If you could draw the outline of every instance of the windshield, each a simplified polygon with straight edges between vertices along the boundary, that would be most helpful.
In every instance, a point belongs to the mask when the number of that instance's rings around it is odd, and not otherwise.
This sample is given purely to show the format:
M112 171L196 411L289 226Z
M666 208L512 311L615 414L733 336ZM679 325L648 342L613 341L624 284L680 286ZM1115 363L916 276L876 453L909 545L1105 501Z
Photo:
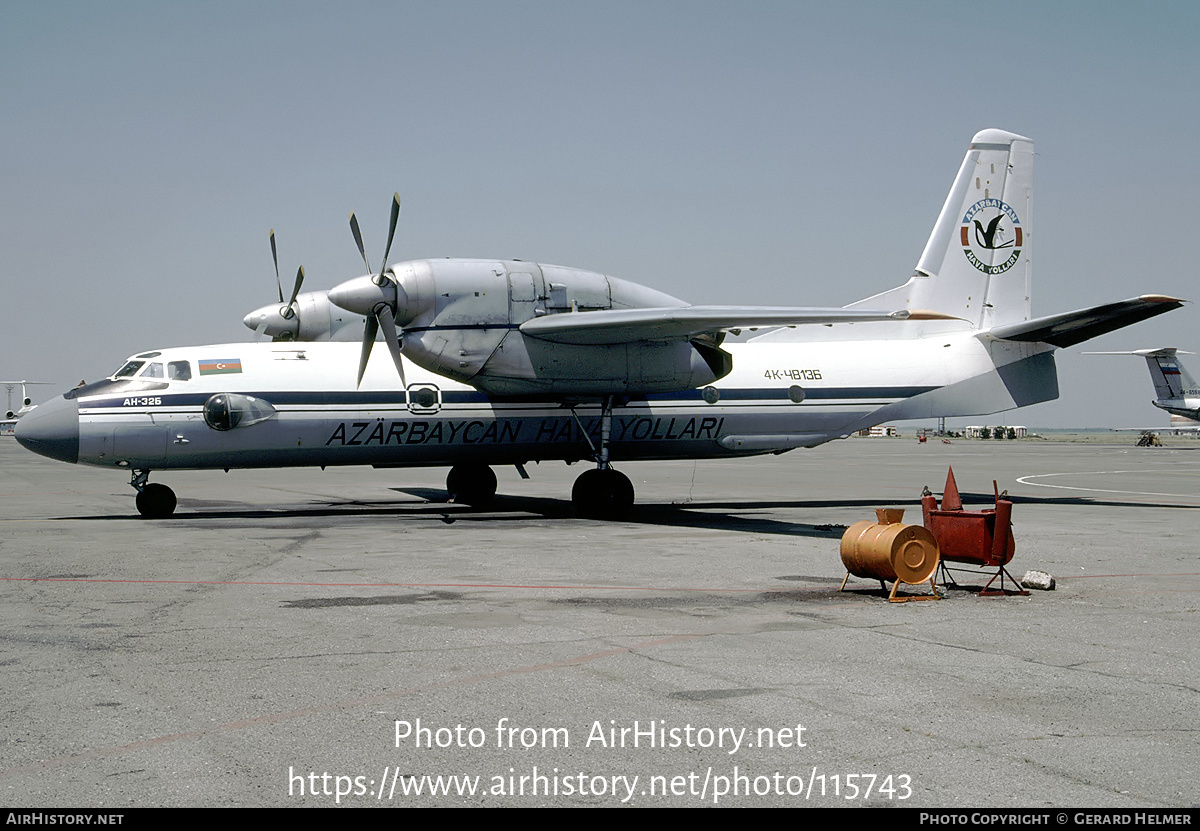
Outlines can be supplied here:
M129 361L115 373L110 377L114 379L130 377L136 374L140 368L144 365L144 361Z

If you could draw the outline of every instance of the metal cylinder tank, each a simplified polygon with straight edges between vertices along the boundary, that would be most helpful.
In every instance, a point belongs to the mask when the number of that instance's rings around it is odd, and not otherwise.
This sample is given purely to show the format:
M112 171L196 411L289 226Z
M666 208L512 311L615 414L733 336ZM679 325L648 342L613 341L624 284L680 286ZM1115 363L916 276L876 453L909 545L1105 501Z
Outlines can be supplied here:
M842 561L848 572L858 577L918 584L930 579L936 570L939 562L938 544L932 534L923 526L901 524L902 511L881 508L877 513L881 522L863 521L850 526L842 537L840 549Z

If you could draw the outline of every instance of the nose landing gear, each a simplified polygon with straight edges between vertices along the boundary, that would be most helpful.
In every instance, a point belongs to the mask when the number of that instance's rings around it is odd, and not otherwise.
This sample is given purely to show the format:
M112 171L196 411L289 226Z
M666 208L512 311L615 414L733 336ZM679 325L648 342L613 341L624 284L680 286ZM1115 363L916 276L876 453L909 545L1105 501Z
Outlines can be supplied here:
M146 519L157 519L169 517L173 514L177 505L176 495L171 488L160 483L148 483L149 470L133 470L130 485L137 490L136 506L140 514Z

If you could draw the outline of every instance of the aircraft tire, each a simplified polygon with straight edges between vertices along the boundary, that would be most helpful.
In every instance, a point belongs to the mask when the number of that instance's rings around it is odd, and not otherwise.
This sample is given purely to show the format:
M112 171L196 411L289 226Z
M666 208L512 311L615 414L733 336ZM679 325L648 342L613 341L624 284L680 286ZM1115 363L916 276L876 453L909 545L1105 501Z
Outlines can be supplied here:
M497 479L495 473L489 466L481 464L463 464L453 466L448 473L446 487L450 500L474 506L482 506L493 500L497 490Z
M167 518L173 514L177 505L176 496L172 489L165 485L158 483L149 483L136 495L136 506L139 512L144 518L151 519Z
M628 514L634 502L634 488L627 476L611 468L585 470L575 481L572 491L572 501L578 514L585 517L615 519L620 518Z

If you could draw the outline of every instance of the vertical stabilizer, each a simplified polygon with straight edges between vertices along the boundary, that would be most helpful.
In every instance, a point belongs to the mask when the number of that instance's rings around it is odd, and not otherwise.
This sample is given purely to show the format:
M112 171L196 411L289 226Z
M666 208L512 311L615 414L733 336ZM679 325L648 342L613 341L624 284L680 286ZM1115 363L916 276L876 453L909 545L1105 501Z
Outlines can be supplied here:
M911 279L904 285L850 306L927 309L965 319L978 329L1026 321L1030 316L1033 140L995 128L976 133Z
M1116 352L1093 352L1084 354L1107 355L1133 355L1145 357L1155 391L1155 405L1174 412L1176 408L1182 407L1190 410L1196 407L1194 399L1200 396L1200 388L1178 358L1179 349L1167 347ZM1189 414L1188 418L1194 421L1195 417ZM1194 354L1188 352L1182 354ZM1193 399L1190 403L1187 399Z
M1200 393L1194 380L1179 361L1177 355L1177 350L1173 348L1162 348L1145 355L1154 385L1156 398L1162 400L1181 399L1190 394L1194 395Z

